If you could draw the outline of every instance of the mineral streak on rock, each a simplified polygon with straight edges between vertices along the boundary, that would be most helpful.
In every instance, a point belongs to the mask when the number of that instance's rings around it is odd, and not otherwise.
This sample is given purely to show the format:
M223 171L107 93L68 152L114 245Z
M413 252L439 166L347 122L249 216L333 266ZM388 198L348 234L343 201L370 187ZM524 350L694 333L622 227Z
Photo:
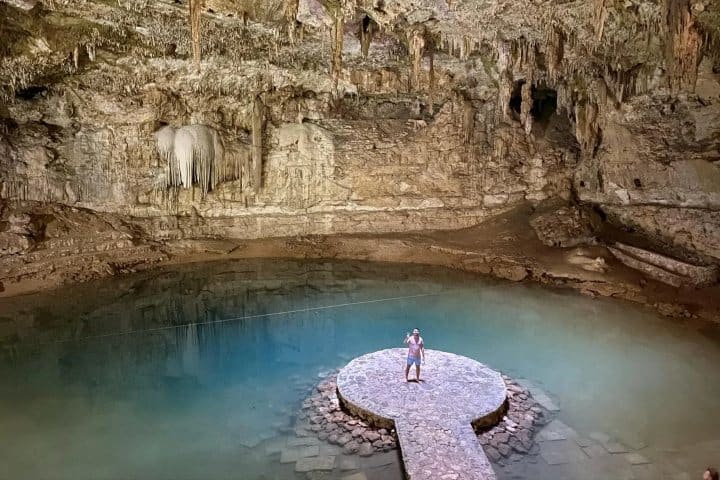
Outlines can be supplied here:
M409 33L408 45L412 66L412 77L413 79L412 88L419 91L420 85L420 80L422 61L425 46L424 29L420 28L415 28Z
M333 82L333 91L337 91L338 82L342 72L343 66L344 25L344 20L342 11L335 11L334 22L332 33L332 65L331 70Z
M190 26L192 41L193 57L196 69L200 70L201 52L201 16L204 0L189 0L189 12Z
M265 107L261 98L258 94L254 100L252 110L252 176L253 182L252 184L256 191L260 189L262 185L262 172L263 166L262 162L263 154L263 134L265 122Z

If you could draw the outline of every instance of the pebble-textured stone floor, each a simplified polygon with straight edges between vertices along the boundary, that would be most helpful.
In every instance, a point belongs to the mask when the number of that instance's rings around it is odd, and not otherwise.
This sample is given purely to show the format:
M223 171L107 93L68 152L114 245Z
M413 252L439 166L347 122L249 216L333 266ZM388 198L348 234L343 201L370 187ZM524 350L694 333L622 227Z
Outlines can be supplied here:
M372 423L394 422L407 474L411 480L462 480L496 479L495 474L472 428L472 423L492 422L500 419L507 395L505 384L500 374L471 359L449 353L431 350L426 351L426 363L421 370L421 382L406 382L404 376L406 349L396 348L371 353L354 359L338 373L337 381L339 398L348 409ZM415 371L414 366L409 377L414 380Z

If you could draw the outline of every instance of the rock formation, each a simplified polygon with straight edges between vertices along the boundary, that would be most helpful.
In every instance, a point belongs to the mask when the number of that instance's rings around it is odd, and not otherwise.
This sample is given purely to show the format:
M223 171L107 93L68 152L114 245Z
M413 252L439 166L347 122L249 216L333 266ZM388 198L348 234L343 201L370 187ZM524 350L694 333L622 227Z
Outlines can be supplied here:
M226 179L223 144L217 133L211 128L204 125L190 125L176 129L166 125L156 132L157 153L166 163L166 177L163 183L164 187L176 187L181 185L185 188L191 188L194 183L199 184L203 194L216 187L219 181Z
M554 0L431 1L285 0L195 1L3 0L0 4L0 217L1 264L43 247L44 236L17 228L17 219L29 214L33 223L42 223L43 211L101 215L127 227L134 243L162 249L165 242L193 239L233 239L457 229L474 226L511 209L561 203L571 210L594 211L604 225L575 229L583 238L561 240L559 246L621 241L697 265L718 264L720 252L720 3L710 0L652 0L558 2ZM541 232L554 231L544 218Z

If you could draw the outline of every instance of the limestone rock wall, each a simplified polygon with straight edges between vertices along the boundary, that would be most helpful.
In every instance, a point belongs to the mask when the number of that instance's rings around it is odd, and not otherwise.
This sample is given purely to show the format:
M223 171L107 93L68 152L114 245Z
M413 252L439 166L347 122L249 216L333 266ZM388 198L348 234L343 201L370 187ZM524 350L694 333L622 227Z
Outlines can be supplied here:
M9 106L16 123L3 143L6 160L0 169L2 198L55 203L130 216L153 238L214 237L251 237L460 228L473 225L491 214L526 200L535 201L558 195L568 197L573 167L577 161L577 148L528 137L519 125L507 124L492 133L468 132L468 101L449 96L433 115L418 112L410 99L387 105L370 101L362 108L341 105L341 112L335 112L329 93L310 99L275 92L265 96L267 122L262 132L261 185L254 180L252 153L252 107L245 98L231 99L186 91L187 73L177 77L181 93L150 86L131 98L97 83L97 70L81 74L79 81L100 89L79 97L70 86L57 86L60 92L44 93L28 101L18 101ZM156 152L154 132L164 124L179 126L200 122L213 128L223 139L228 177L205 196L200 188L165 187L169 162ZM487 126L493 121L494 103L483 111L472 110L473 122ZM155 73L163 72L164 65L156 67Z
M519 204L561 199L596 207L606 221L646 236L658 248L717 262L720 201L720 26L718 5L708 0L629 1L623 4L591 0L575 2L497 0L489 2L275 0L271 2L208 0L192 37L185 4L166 1L109 3L96 0L0 2L0 81L0 199L9 206L2 211L0 227L10 251L35 248L12 236L12 202L35 201L113 214L132 225L134 239L240 238L356 232L379 232L465 228ZM158 154L154 133L166 126L203 125L221 140L224 154L213 160L218 182L172 182L172 159Z
M603 138L595 155L584 159L576 171L574 184L580 200L600 205L616 223L640 231L662 243L709 257L720 258L718 243L720 236L720 122L720 77L706 62L701 68L697 92L680 100L660 95L647 96L628 102L604 118L602 126Z

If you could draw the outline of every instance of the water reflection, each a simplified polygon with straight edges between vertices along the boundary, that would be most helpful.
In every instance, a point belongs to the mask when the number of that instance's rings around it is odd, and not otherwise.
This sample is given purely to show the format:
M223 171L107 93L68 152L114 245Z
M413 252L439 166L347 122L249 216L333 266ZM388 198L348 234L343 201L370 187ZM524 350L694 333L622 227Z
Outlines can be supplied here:
M418 325L429 346L470 356L512 375L531 379L555 396L562 409L560 417L580 432L600 431L646 443L649 458L671 448L676 471L688 471L720 437L720 370L720 338L715 327L678 325L622 303L587 299L568 292L553 292L533 286L500 283L451 271L401 265L272 261L187 265L44 294L2 300L0 307L0 343L4 357L0 365L0 437L6 447L0 450L0 478L294 478L292 465L281 465L276 457L266 455L263 443L289 429L298 405L321 374L365 352L398 345L407 330ZM520 463L503 469L500 476L524 475L529 467ZM375 472L377 477L400 479L399 466ZM551 471L531 471L534 478L556 478Z

